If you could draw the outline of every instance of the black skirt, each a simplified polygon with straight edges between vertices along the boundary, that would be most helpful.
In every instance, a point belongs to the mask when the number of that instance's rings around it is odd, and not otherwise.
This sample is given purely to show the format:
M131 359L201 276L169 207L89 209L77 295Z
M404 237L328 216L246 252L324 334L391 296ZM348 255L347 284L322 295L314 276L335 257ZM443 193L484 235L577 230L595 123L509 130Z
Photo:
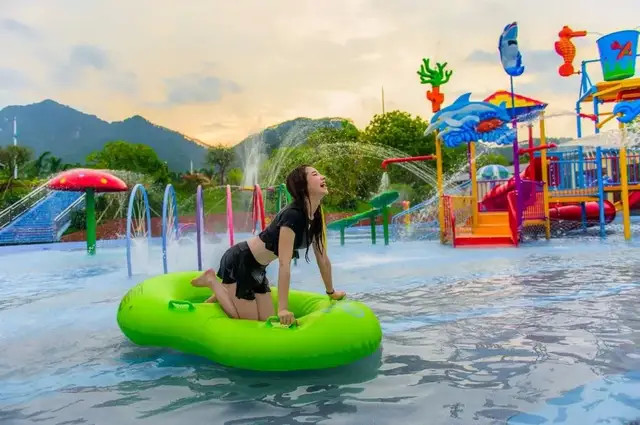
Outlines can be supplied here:
M249 248L247 242L240 242L227 250L223 255L221 259L217 275L224 284L236 283L236 297L242 299L251 300L255 300L255 293L264 294L270 292L269 282L266 276L266 266L258 263Z

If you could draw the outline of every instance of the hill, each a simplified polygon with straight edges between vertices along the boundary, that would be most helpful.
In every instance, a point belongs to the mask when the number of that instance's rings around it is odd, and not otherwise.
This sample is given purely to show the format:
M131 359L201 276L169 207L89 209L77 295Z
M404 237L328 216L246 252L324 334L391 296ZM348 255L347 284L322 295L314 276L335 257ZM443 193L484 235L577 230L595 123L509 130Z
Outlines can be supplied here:
M8 106L0 110L0 146L11 144L13 135L13 117L17 117L18 127L18 144L33 149L35 158L46 151L50 151L52 155L60 157L64 163L85 163L88 154L101 149L108 141L123 140L132 143L142 143L151 147L158 155L160 159L166 161L171 171L188 171L192 160L194 169L203 167L207 148L206 144L178 132L155 124L138 115L123 120L110 123L94 115L87 114L49 99L41 102L27 105ZM312 119L306 118L296 118L265 129L244 139L234 147L241 163L246 164L254 154L266 155L279 146L292 146L305 142L308 135L317 128L329 126L337 127L341 125L342 119L336 118Z
M0 145L12 144L13 124L13 117L16 117L18 124L18 144L32 148L36 157L45 151L49 151L67 163L85 163L87 155L94 151L102 149L105 143L114 140L123 140L134 143L143 143L153 148L161 159L167 161L169 168L176 171L189 169L190 160L194 160L194 168L202 165L206 149L205 145L197 142L180 133L154 124L139 116L133 116L122 121L109 123L93 115L86 114L51 100L45 100L38 103L20 106L7 106L0 111Z

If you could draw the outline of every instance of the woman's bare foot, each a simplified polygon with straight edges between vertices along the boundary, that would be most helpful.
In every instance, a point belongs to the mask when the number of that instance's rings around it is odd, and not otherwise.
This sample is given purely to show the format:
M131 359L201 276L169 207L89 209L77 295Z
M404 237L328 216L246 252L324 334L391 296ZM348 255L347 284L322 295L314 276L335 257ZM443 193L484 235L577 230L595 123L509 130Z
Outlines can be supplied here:
M192 285L198 287L210 287L213 291L213 284L217 279L213 269L208 269L198 277L193 279L191 282Z

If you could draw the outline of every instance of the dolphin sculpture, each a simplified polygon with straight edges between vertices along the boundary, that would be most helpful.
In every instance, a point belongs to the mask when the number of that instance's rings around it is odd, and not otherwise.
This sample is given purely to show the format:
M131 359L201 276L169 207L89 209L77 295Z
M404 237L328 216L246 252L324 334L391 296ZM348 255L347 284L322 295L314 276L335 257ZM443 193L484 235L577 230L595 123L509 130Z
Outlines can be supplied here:
M428 127L425 131L425 136L436 130L440 132L439 136L448 147L454 147L464 142L476 141L481 139L485 141L491 141L502 144L511 142L503 137L510 131L506 124L512 120L507 110L505 101L498 106L487 102L470 101L470 93L464 93L454 103L442 109L433 116Z
M506 73L511 76L519 76L524 72L525 68L522 64L522 57L519 48L517 39L518 33L518 26L516 22L514 22L505 26L505 27L499 39L498 48L500 55L501 62Z
M640 113L640 100L630 101L620 102L615 105L613 109L613 114L617 116L618 121L624 123L629 123L635 119Z

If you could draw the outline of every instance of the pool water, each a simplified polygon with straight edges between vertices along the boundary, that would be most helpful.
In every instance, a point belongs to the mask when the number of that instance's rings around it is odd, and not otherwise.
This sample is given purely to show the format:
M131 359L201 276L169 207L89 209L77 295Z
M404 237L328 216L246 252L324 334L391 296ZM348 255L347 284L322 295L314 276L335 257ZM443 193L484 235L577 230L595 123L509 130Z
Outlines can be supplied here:
M25 424L192 424L493 424L623 424L640 418L640 231L634 223L634 241L624 242L620 225L603 241L595 234L531 242L517 249L453 249L433 241L397 242L372 246L364 233L347 238L345 247L332 235L329 248L335 286L374 309L384 330L381 351L354 364L330 370L284 373L263 373L230 369L197 357L167 349L135 346L124 337L115 322L119 300L130 287L148 277L162 272L161 251L156 243L148 256L139 247L134 254L134 277L127 278L125 248L119 243L103 243L94 258L85 255L81 244L48 245L43 247L4 247L0 252L0 423L4 425ZM311 253L311 264L304 263L304 252L292 272L292 288L322 292L323 286ZM197 268L193 243L169 251L171 271ZM207 246L206 266L215 266L226 245ZM268 277L276 283L277 263L269 266Z

